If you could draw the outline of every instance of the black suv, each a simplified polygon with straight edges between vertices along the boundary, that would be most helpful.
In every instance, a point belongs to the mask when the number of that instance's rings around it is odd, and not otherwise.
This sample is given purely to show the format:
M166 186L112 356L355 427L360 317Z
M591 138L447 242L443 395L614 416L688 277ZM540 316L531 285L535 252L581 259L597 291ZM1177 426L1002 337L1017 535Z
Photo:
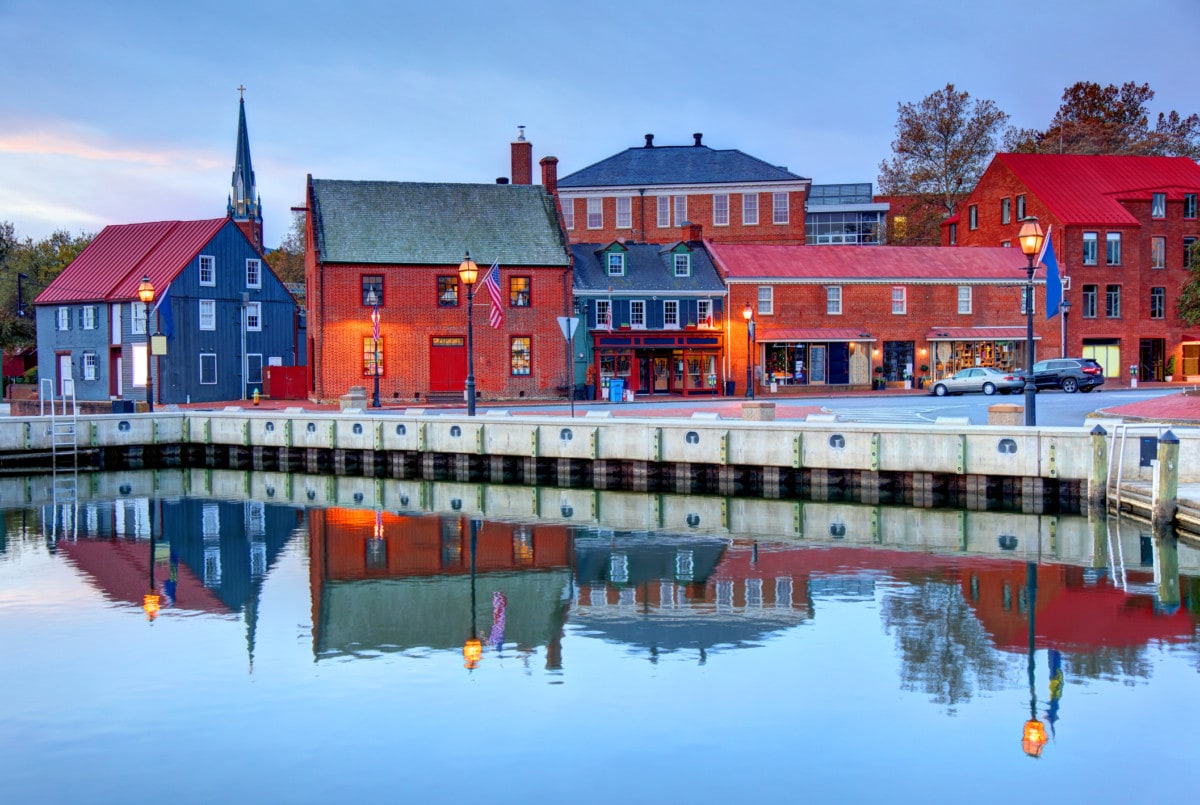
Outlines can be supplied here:
M1036 362L1031 373L1037 390L1049 388L1060 388L1069 394L1077 390L1089 392L1104 383L1104 374L1102 366L1095 359L1085 358L1060 358Z

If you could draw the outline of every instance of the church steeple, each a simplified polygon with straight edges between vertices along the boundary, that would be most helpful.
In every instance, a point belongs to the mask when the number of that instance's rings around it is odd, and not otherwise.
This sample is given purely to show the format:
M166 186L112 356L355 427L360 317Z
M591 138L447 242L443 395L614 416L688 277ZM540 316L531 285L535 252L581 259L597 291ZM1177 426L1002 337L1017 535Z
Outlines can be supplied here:
M232 188L227 204L227 213L238 225L250 240L261 250L263 246L261 200L258 196L251 159L244 101L245 86L239 86L239 115L235 161L232 177Z

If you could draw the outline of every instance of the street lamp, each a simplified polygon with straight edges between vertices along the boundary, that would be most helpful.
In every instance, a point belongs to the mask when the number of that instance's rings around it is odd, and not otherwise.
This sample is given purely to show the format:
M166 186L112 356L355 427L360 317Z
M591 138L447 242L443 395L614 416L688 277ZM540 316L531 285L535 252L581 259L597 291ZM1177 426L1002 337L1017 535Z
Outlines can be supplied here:
M155 289L148 276L144 276L137 289L138 298L145 305L146 321L146 360L147 382L146 396L148 412L153 413L153 375L151 370L150 327L150 305L154 301Z
M1026 562L1026 589L1028 618L1029 622L1028 639L1029 643L1027 665L1030 696L1030 718L1024 722L1022 733L1022 749L1030 757L1039 757L1048 739L1044 723L1037 718L1037 698L1035 684L1035 641L1036 629L1035 625L1037 593L1037 564L1033 562Z
M467 357L468 361L466 385L467 405L467 416L475 416L475 383L473 357L473 296L475 284L478 276L478 265L470 258L468 249L458 269L460 279L466 288L467 292L468 325L467 336Z
M479 521L473 518L469 522L470 578L471 606L471 630L468 638L464 643L463 649L464 667L472 671L479 666L482 654L482 643L478 636L476 620L476 556Z
M754 361L753 345L755 337L755 322L751 306L748 302L743 309L743 315L747 323L747 384L746 397L750 399L754 398Z
M1027 322L1026 356L1027 362L1024 392L1025 398L1025 426L1036 426L1035 396L1036 388L1033 376L1033 365L1035 361L1033 326L1033 311L1035 258L1040 254L1044 240L1044 234L1035 216L1024 218L1018 234L1021 249L1027 258L1027 282L1025 288L1025 303Z
M1072 304L1070 301L1064 299L1061 304L1062 314L1062 336L1061 357L1067 357L1067 352L1068 317Z
M380 327L379 298L373 286L368 291L366 302L372 309L371 317L373 329L373 358L372 363L373 387L372 406L376 408L381 407L380 398L380 354L379 349Z

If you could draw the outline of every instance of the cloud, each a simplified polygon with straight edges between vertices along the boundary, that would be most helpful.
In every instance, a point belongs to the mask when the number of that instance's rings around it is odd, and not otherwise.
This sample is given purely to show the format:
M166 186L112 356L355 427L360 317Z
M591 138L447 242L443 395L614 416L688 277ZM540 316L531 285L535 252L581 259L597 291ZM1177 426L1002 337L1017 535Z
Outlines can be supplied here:
M92 131L80 131L71 124L59 121L44 121L32 124L10 123L0 129L0 154L36 156L66 157L85 161L200 171L211 170L227 161L208 151L165 148L158 146L130 147L127 141L116 145L105 135Z

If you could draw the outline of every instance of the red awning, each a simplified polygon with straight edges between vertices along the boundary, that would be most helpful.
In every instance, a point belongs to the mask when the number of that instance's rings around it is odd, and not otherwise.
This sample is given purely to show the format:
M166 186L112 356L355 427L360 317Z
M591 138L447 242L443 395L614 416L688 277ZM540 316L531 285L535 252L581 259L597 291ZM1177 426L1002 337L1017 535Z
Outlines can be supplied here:
M933 328L927 332L926 337L928 341L1024 341L1027 334L1026 328L1014 326L1010 327L955 327ZM1040 336L1035 333L1034 340L1040 340Z
M757 333L757 341L765 341L784 342L788 341L797 342L872 342L877 340L868 333L850 328L760 328Z

